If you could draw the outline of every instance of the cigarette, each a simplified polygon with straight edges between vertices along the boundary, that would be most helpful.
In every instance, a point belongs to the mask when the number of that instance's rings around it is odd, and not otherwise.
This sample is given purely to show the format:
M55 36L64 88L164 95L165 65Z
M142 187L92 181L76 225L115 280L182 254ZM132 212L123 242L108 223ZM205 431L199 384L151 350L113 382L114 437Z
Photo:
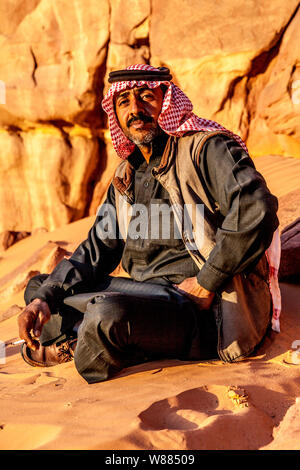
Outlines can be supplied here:
M25 343L25 340L20 340L12 342L6 344L6 346L13 345L15 345Z

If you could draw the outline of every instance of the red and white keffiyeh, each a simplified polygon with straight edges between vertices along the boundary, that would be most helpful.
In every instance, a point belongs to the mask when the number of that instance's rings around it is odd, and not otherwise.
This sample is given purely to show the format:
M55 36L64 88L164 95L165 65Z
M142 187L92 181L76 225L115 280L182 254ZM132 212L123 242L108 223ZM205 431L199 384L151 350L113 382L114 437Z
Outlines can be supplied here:
M126 159L133 151L136 145L126 137L120 127L115 113L114 104L114 98L115 94L129 88L138 87L146 85L150 88L155 88L163 84L167 87L162 104L162 109L158 119L158 123L161 128L166 134L179 137L190 131L214 131L219 130L226 133L237 141L248 154L247 147L241 138L216 122L211 120L200 118L192 112L193 106L189 99L180 88L170 81L142 81L133 80L131 81L118 81L112 84L105 96L102 102L102 107L108 116L109 124L113 147L121 159ZM270 268L269 281L269 285L273 303L272 329L278 332L280 331L279 317L281 310L281 298L278 280L278 273L281 249L279 233L278 229L274 234L272 242L266 253ZM155 67L144 64L137 64L126 68L129 70L159 71Z
M240 145L247 151L246 146L240 137L234 134L216 122L198 117L192 112L193 106L188 97L173 83L169 81L139 81L134 80L130 81L122 81L113 83L102 101L102 106L108 116L111 136L114 148L120 158L125 159L131 154L134 149L135 145L125 136L118 123L114 108L114 95L126 89L145 85L152 89L164 84L167 88L162 105L162 109L158 120L158 124L164 132L170 135L179 137L190 131L215 131L217 130L224 131L237 140ZM138 70L153 71L158 70L151 66L145 64L129 66L126 70Z

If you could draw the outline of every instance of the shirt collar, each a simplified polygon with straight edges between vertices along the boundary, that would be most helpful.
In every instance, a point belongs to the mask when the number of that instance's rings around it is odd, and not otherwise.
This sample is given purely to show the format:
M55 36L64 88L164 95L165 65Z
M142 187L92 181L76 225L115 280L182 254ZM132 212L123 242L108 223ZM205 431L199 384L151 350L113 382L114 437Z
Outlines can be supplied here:
M135 148L128 158L128 161L132 167L136 170L141 169L142 166L148 167L149 164L150 166L158 165L160 161L164 151L167 141L169 137L165 132L163 132L154 139L152 146L153 151L148 165L147 162L146 162L142 154L136 145Z

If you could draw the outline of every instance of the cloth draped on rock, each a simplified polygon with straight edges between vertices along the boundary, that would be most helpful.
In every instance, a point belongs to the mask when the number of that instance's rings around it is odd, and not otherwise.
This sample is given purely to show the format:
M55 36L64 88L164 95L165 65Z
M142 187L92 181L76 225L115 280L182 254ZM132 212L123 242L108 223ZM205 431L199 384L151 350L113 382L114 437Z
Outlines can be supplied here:
M193 106L191 102L184 92L171 81L140 80L140 76L138 80L120 81L115 81L111 86L102 101L102 106L108 117L109 125L113 147L120 158L125 159L134 151L135 144L126 137L119 125L114 106L114 96L121 91L135 87L147 86L151 89L155 88L163 84L166 88L162 105L161 112L158 119L158 124L165 133L171 136L179 137L184 135L189 132L202 131L206 132L210 131L214 132L218 130L226 133L237 141L246 153L249 154L246 145L240 137L214 121L199 117L193 113ZM278 273L280 261L281 248L279 230L277 229L273 236L272 242L266 253L269 265L269 285L273 303L272 326L273 330L279 332L280 328L279 318L281 311L281 298L278 280ZM159 69L149 65L143 64L135 64L125 69L131 71L159 72Z

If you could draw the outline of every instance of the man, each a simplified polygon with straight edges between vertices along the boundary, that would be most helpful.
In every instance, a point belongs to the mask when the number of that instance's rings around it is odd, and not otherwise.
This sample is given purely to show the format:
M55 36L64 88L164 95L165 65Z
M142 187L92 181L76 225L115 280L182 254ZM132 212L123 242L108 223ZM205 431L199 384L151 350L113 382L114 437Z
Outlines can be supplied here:
M74 359L76 368L88 383L106 380L126 366L160 358L174 358L186 360L203 360L220 358L229 362L239 360L251 354L264 337L272 316L272 300L268 283L276 272L269 268L265 253L278 226L276 198L270 194L263 178L256 170L241 139L218 124L195 116L189 99L171 80L169 69L137 64L121 71L111 72L109 80L112 85L101 104L108 115L112 142L117 153L123 159L108 190L106 202L100 207L94 224L87 238L68 260L63 260L50 275L37 276L30 281L25 292L26 307L19 317L20 337L25 340L21 356L32 366L48 366ZM130 278L109 277L120 262ZM197 213L201 221L197 225Z

